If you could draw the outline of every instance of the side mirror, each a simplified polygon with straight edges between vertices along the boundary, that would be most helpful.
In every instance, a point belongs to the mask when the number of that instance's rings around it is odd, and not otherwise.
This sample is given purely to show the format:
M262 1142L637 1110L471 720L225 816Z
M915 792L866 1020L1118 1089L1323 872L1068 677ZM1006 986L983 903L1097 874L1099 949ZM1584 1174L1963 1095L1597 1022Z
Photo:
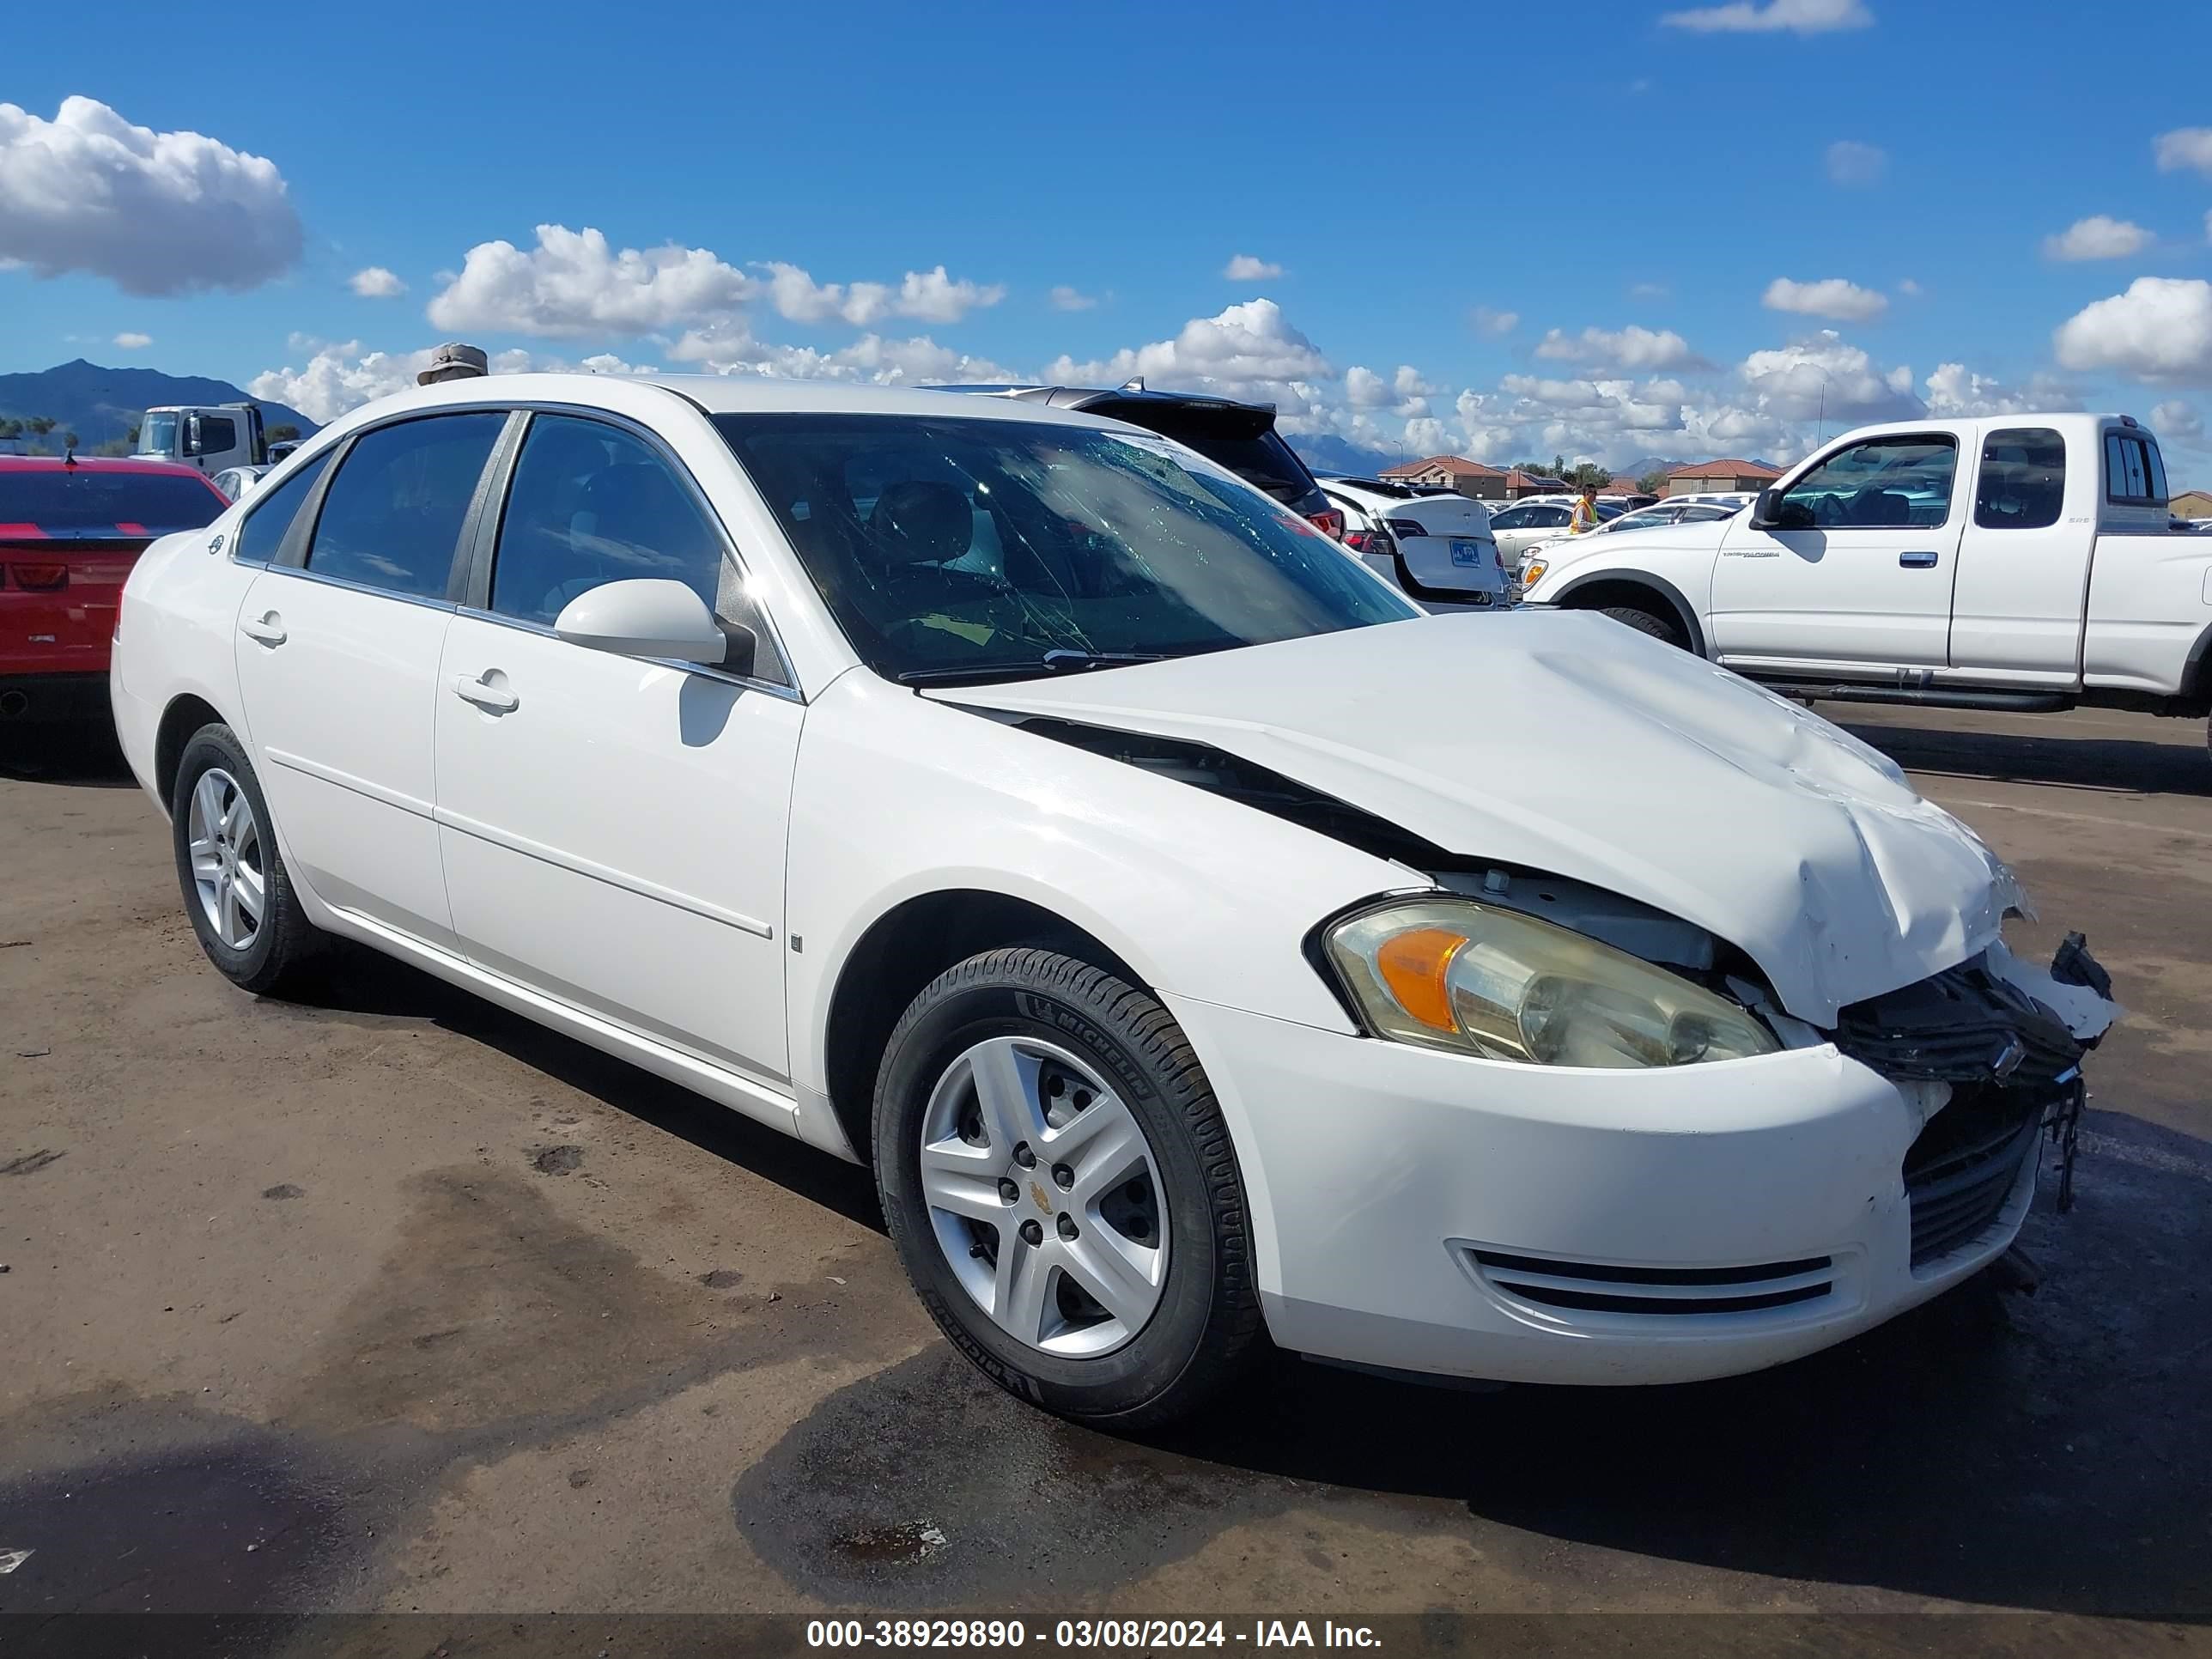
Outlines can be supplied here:
M187 456L196 456L203 453L202 418L196 415L186 417L183 453Z
M667 579L634 579L605 583L568 601L554 622L556 635L570 642L617 654L721 665L728 641L705 603L685 584Z
M1752 508L1750 521L1752 527L1759 529L1771 529L1778 527L1778 514L1782 499L1779 490L1766 488L1759 493Z

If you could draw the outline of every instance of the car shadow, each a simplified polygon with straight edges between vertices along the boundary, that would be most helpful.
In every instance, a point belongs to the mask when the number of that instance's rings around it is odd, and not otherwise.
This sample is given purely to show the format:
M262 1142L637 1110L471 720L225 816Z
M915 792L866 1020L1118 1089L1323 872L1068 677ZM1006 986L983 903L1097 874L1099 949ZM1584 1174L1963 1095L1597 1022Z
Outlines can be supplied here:
M2084 1161L2079 1208L2065 1218L2051 1214L2050 1171L2022 1241L2046 1268L2033 1296L2001 1293L1987 1274L1851 1342L1778 1369L1714 1382L1644 1389L1516 1387L1484 1395L1390 1382L1282 1357L1237 1405L1156 1441L1161 1447L1240 1468L1373 1493L1448 1499L1476 1519L1542 1539L1824 1587L1861 1587L1986 1606L2212 1624L2212 1522L2203 1501L2205 1468L2212 1468L2212 1407L2201 1381L2212 1345L2212 1304L2197 1283L2211 1250L2212 1146L2126 1118L2091 1114L2104 1152Z
M1853 724L1831 712L1855 736L1881 750L1910 771L1954 777L2128 793L2212 797L2212 763L2203 744L2166 744L2134 739L2044 735L2025 736L1887 724Z
M0 725L0 777L21 781L109 788L136 788L137 784L118 746L112 726L105 723Z
M289 1000L293 1006L332 1012L420 1019L496 1049L536 1071L879 1233L885 1231L871 1173L625 1061L510 1012L398 959L340 941L314 986Z

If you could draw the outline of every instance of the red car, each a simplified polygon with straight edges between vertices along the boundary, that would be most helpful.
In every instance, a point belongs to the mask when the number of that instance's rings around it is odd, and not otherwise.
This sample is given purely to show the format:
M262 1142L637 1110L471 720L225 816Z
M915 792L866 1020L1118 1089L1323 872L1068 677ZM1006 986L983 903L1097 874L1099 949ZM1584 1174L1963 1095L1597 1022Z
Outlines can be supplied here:
M138 554L158 536L208 525L229 504L204 476L187 466L150 460L0 456L0 727L25 721L104 718L110 650L122 589Z

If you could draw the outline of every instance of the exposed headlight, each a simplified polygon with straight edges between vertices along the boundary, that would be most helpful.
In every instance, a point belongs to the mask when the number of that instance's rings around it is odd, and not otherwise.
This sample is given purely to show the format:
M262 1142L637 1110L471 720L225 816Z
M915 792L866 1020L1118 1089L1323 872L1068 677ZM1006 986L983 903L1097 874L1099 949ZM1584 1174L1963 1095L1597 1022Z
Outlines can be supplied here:
M1541 558L1531 558L1522 565L1520 578L1523 586L1533 586L1540 580L1548 568L1548 562Z
M1468 901L1422 899L1351 916L1331 929L1325 942L1330 961L1376 1036L1516 1062L1588 1067L1661 1067L1775 1052L1778 1042L1742 1007L1675 974L1573 932L1517 913Z

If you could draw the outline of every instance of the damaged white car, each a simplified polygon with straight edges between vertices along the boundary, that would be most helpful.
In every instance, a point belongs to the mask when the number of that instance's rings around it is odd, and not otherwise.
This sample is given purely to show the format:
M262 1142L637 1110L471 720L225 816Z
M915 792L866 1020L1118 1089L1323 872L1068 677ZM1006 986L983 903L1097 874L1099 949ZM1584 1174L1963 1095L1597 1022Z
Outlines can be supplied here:
M444 385L380 402L324 430L210 528L157 542L130 578L115 646L112 701L130 763L171 822L183 902L214 965L255 993L296 983L334 934L383 950L875 1170L892 1240L946 1335L1004 1386L1072 1417L1134 1425L1194 1407L1262 1343L1382 1370L1548 1382L1657 1383L1766 1367L1848 1338L1952 1285L2007 1249L2031 1200L2044 1133L2079 1111L2081 1058L2117 1012L2101 970L2075 943L2048 972L2014 961L1999 937L2021 896L1989 849L1869 747L1729 672L1593 615L1428 617L1296 516L1179 446L1108 420L973 398L757 380L523 375Z

